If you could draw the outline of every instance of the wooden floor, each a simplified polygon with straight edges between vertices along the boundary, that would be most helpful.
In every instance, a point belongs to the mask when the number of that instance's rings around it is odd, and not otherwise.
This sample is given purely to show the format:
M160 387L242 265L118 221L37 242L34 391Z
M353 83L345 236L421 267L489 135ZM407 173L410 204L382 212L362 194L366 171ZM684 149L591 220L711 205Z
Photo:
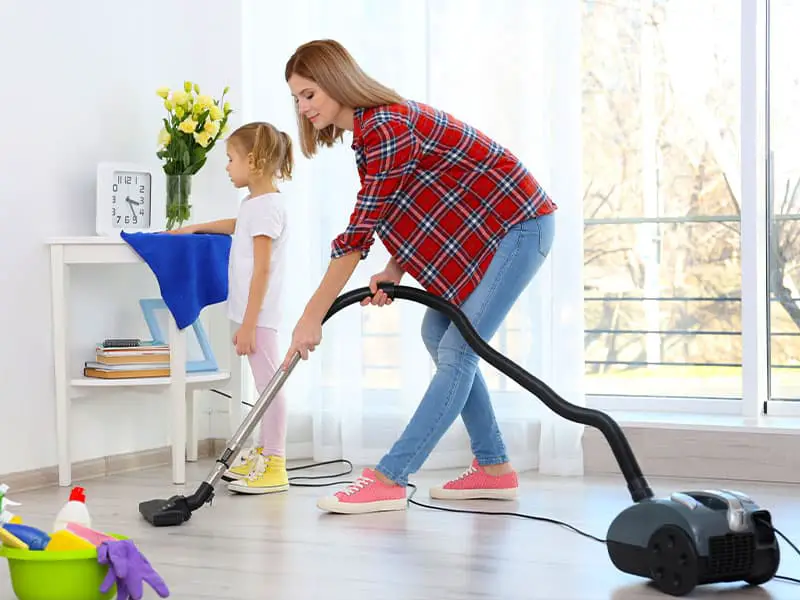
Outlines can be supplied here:
M612 566L603 545L556 525L512 517L454 514L412 506L405 512L352 516L322 514L315 506L317 496L339 488L293 488L287 493L270 496L231 496L221 481L214 503L194 513L192 520L177 528L154 528L138 515L138 501L193 491L211 467L209 460L187 466L188 485L172 486L168 468L143 471L78 483L87 487L88 503L97 528L129 535L170 585L172 599L254 600L477 599L609 600L667 598L644 581L619 572ZM554 478L524 475L522 499L518 503L476 502L456 505L464 508L519 511L561 519L602 538L611 519L630 502L623 482L616 478ZM794 541L800 541L800 488L788 486L744 486L739 484L728 486L747 492L773 512L775 525ZM689 598L751 598L785 600L800 598L800 585L774 580L760 588L744 588L740 584L698 587ZM9 495L24 504L16 509L29 524L48 528L69 491L56 488ZM659 497L680 489L722 487L722 482L681 482L650 480ZM783 543L782 574L800 578L800 559ZM420 488L415 499L429 503L426 487L453 473L427 473L415 479ZM0 569L0 599L13 599L7 568ZM149 589L144 598L158 597Z

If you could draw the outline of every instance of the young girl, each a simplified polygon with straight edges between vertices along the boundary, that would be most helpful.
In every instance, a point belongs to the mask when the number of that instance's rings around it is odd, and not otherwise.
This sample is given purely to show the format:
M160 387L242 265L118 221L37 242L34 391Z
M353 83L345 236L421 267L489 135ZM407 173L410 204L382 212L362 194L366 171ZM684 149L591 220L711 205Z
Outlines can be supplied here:
M427 289L459 307L485 341L491 339L516 300L548 257L554 237L554 202L515 155L478 130L443 111L403 97L367 75L343 46L334 40L316 40L300 46L286 63L285 78L295 101L301 149L309 157L343 139L344 132L349 130L361 184L347 229L334 239L328 268L296 325L284 364L297 353L305 360L321 340L321 321L377 235L392 256L385 269L370 279L372 294L363 304L386 305L389 300L376 284L385 281L398 283L406 272ZM407 428L374 468L367 469L353 486L317 502L320 509L332 512L355 513L405 509L408 476L417 471L459 414L469 434L474 459L463 476L431 490L432 497L445 499L514 498L518 489L517 474L510 464L486 384L478 369L478 357L447 317L430 308L424 316L421 337L438 369Z
M277 179L290 180L293 166L291 138L268 123L254 122L239 127L227 140L228 174L236 189L247 187L249 192L240 205L237 217L184 227L173 233L212 233L232 235L229 266L228 315L238 327L233 339L237 354L248 358L258 392L262 392L280 366L277 331L281 316L281 297L285 272L287 233L287 213L285 201L277 186ZM286 414L286 399L283 391L279 391L262 419L259 445L250 452L243 463L228 470L224 476L230 490L241 493L260 494L284 491L289 487L285 462Z

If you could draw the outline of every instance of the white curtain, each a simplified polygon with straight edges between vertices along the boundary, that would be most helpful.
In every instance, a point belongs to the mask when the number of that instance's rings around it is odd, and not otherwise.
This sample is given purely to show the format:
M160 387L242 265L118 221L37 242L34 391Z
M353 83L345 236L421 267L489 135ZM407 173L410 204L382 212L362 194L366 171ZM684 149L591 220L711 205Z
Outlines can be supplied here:
M245 1L243 54L245 82L243 120L266 119L298 139L292 100L284 78L285 62L299 44L314 38L335 38L346 46L368 73L410 98L435 105L471 123L514 151L558 202L556 245L548 261L490 344L577 404L583 405L582 236L579 61L580 3L515 0L406 0L401 6L373 0L296 0L275 11L273 2ZM310 361L300 363L286 384L290 407L289 458L309 460L348 459L357 464L375 464L401 432L422 396L433 369L419 335L423 306L399 300L390 307L361 309L357 304L338 313L323 327L323 342ZM308 161L298 152L295 180L282 189L292 197L292 265L286 300L287 320L280 334L285 349L293 326L327 266L331 239L344 229L360 185L347 134L345 143ZM562 474L582 474L581 428L554 415L533 396L486 363L481 363L515 467ZM458 419L422 468L465 467L472 458L463 425ZM367 260L362 262L347 289L366 285L370 275L382 269L389 255L377 242ZM418 285L409 278L403 284Z

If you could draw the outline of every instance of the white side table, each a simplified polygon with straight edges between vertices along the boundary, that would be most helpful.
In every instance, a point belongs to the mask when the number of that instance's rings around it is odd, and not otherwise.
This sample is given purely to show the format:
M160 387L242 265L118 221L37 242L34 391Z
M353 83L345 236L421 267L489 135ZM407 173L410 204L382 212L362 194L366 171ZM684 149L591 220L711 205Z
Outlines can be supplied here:
M58 466L60 486L71 486L70 432L69 419L71 398L74 388L93 388L159 386L168 388L170 400L171 442L173 484L185 484L185 462L197 460L198 447L197 427L194 408L194 390L212 387L230 379L230 373L226 371L186 374L186 332L179 331L173 318L169 317L170 377L112 380L82 377L70 378L68 343L68 318L67 301L69 289L69 266L81 264L122 264L143 263L141 257L122 239L92 236L55 238L48 241L51 257L51 281L56 409ZM240 402L238 390L231 390L231 411Z

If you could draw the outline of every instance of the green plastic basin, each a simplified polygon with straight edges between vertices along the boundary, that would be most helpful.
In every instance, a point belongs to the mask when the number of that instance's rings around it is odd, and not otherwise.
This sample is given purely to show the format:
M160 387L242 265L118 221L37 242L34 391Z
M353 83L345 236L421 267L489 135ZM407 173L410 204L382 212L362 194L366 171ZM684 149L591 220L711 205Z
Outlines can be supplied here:
M107 573L108 566L98 563L96 549L69 551L35 551L12 548L0 545L0 556L7 560L13 590L18 600L110 600L116 596L116 584L105 595L99 591ZM117 539L128 539L121 535L108 534Z

